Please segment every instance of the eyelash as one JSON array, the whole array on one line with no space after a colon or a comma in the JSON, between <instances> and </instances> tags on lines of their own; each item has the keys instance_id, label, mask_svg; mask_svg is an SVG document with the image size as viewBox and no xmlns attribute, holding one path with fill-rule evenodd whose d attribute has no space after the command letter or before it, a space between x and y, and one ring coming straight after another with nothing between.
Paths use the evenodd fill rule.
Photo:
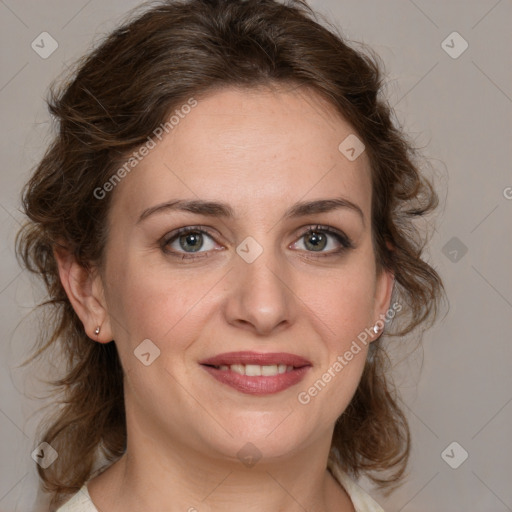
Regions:
<instances>
[{"instance_id":1,"label":"eyelash","mask_svg":"<svg viewBox=\"0 0 512 512\"><path fill-rule=\"evenodd\" d=\"M182 259L197 259L211 256L211 251L203 251L195 254L191 253L169 251L166 247L172 242L177 239L182 235L190 233L198 233L205 234L214 239L214 236L203 226L187 226L176 230L169 235L167 235L161 239L160 244L163 252L170 256ZM332 236L342 245L339 249L328 251L330 252L321 252L317 254L313 251L305 251L311 254L307 257L319 258L336 256L354 247L352 241L345 234L334 229L328 226L320 225L309 226L305 232L300 235L299 240L313 233L318 233L327 234Z\"/></svg>"}]
</instances>

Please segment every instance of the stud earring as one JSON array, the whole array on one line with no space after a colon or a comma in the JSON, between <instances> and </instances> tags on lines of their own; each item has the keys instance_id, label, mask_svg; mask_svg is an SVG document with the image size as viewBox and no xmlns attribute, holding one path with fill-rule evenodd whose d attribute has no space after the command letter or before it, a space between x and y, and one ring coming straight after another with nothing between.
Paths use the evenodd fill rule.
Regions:
<instances>
[{"instance_id":1,"label":"stud earring","mask_svg":"<svg viewBox=\"0 0 512 512\"><path fill-rule=\"evenodd\" d=\"M374 325L373 328L374 333L377 334L379 330L379 329L377 325Z\"/></svg>"},{"instance_id":2,"label":"stud earring","mask_svg":"<svg viewBox=\"0 0 512 512\"><path fill-rule=\"evenodd\" d=\"M95 335L98 335L100 332L100 328L99 326L97 327L96 328L94 332Z\"/></svg>"}]
</instances>

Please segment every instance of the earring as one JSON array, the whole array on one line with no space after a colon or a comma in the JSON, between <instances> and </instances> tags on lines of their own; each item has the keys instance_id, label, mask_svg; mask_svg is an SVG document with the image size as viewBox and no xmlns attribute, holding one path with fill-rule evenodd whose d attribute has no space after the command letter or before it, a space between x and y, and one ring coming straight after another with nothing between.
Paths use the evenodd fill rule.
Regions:
<instances>
[{"instance_id":1,"label":"earring","mask_svg":"<svg viewBox=\"0 0 512 512\"><path fill-rule=\"evenodd\" d=\"M374 325L373 328L374 333L377 334L379 330L379 329L377 325Z\"/></svg>"},{"instance_id":2,"label":"earring","mask_svg":"<svg viewBox=\"0 0 512 512\"><path fill-rule=\"evenodd\" d=\"M100 332L100 328L99 326L97 327L96 328L94 332L95 335L98 335Z\"/></svg>"}]
</instances>

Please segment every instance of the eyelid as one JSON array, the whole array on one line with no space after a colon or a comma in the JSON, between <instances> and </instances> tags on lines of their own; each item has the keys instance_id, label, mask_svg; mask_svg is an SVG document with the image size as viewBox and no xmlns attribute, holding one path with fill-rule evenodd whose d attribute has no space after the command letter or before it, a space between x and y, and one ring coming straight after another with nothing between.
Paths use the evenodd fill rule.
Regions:
<instances>
[{"instance_id":1,"label":"eyelid","mask_svg":"<svg viewBox=\"0 0 512 512\"><path fill-rule=\"evenodd\" d=\"M212 234L207 226L199 225L188 225L176 229L171 231L167 233L162 237L162 241L168 242L172 240L180 235L185 234L191 232L200 232L214 238L215 235Z\"/></svg>"},{"instance_id":2,"label":"eyelid","mask_svg":"<svg viewBox=\"0 0 512 512\"><path fill-rule=\"evenodd\" d=\"M164 235L159 241L162 250L165 254L178 257L182 259L192 258L200 258L208 256L211 251L202 251L189 253L171 250L167 250L166 246L183 234L199 232L204 235L205 234L211 238L216 244L218 244L215 239L215 235L213 235L208 227L201 225L189 225L174 230Z\"/></svg>"},{"instance_id":3,"label":"eyelid","mask_svg":"<svg viewBox=\"0 0 512 512\"><path fill-rule=\"evenodd\" d=\"M291 245L296 244L301 238L313 232L322 232L334 237L341 245L341 248L325 252L321 251L303 251L313 257L320 257L340 254L346 250L354 248L353 242L346 234L339 230L330 226L326 225L315 224L300 228L295 235L296 239ZM199 225L191 225L178 228L163 236L160 240L160 244L163 251L167 254L174 256L178 256L184 259L191 259L209 256L212 250L193 252L189 253L176 251L166 250L165 247L181 235L193 232L198 232L207 235L216 243L215 236L207 226Z\"/></svg>"},{"instance_id":4,"label":"eyelid","mask_svg":"<svg viewBox=\"0 0 512 512\"><path fill-rule=\"evenodd\" d=\"M344 251L355 247L351 239L342 231L330 226L326 225L315 224L307 227L305 231L301 231L297 238L299 239L311 233L316 232L326 233L335 238L342 247L338 249L324 252L325 251L304 251L306 252L314 257L318 256L319 257L339 254ZM298 242L297 241L292 243L294 244Z\"/></svg>"},{"instance_id":5,"label":"eyelid","mask_svg":"<svg viewBox=\"0 0 512 512\"><path fill-rule=\"evenodd\" d=\"M336 235L342 239L348 244L352 245L352 241L344 232L338 229L328 225L312 224L306 228L306 231L302 232L301 237L308 233L317 231L326 232L333 235Z\"/></svg>"}]
</instances>

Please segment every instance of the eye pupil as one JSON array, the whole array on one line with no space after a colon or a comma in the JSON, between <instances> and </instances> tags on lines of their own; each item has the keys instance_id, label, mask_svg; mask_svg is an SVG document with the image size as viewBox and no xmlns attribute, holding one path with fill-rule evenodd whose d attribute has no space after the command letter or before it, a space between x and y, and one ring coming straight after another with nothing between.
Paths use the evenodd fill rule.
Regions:
<instances>
[{"instance_id":1,"label":"eye pupil","mask_svg":"<svg viewBox=\"0 0 512 512\"><path fill-rule=\"evenodd\" d=\"M195 252L202 248L203 242L203 238L201 233L195 232L193 233L188 233L181 236L180 235L179 242L182 249L188 252ZM187 251L190 247L192 251ZM189 244L188 246L185 244Z\"/></svg>"},{"instance_id":2,"label":"eye pupil","mask_svg":"<svg viewBox=\"0 0 512 512\"><path fill-rule=\"evenodd\" d=\"M315 251L324 249L326 245L327 240L325 235L320 233L315 232L311 232L307 237L306 242L306 247L311 248Z\"/></svg>"}]
</instances>

